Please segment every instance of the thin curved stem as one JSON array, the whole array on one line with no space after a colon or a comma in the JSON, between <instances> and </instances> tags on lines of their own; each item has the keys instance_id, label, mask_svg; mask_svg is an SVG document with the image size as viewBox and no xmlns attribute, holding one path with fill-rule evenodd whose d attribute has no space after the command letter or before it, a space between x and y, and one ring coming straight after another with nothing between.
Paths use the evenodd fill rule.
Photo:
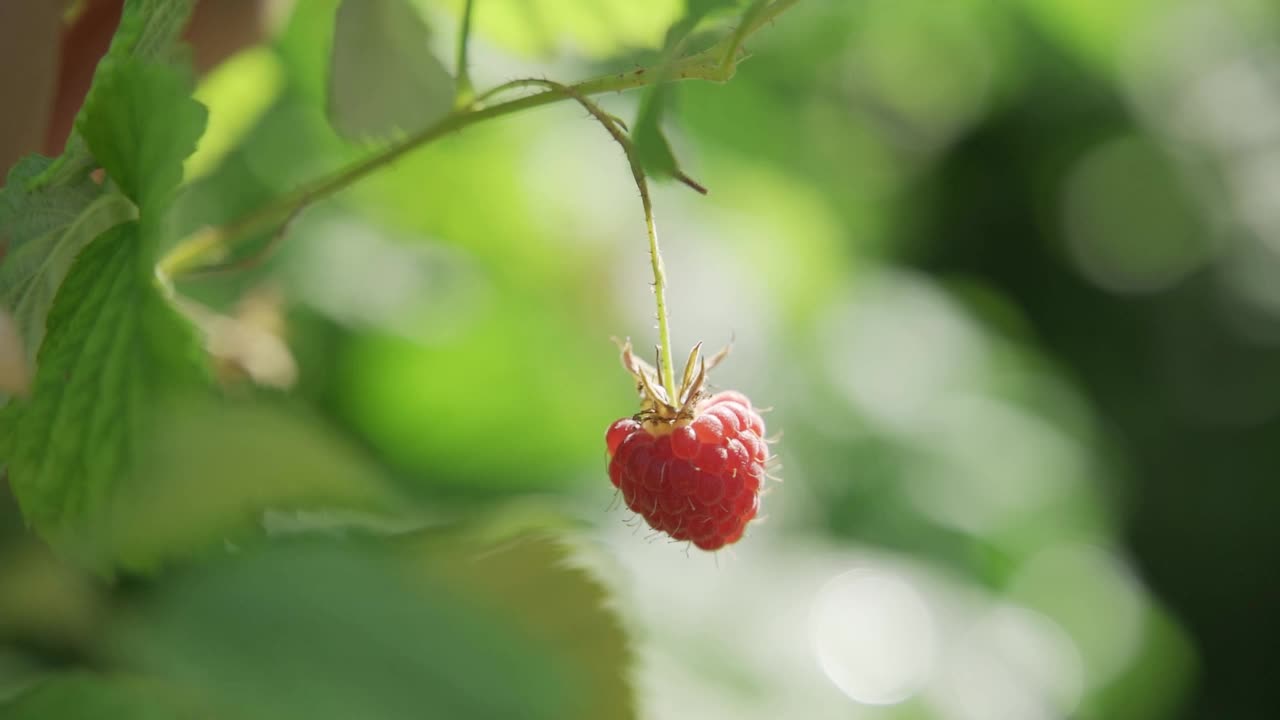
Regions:
<instances>
[{"instance_id":1,"label":"thin curved stem","mask_svg":"<svg viewBox=\"0 0 1280 720\"><path fill-rule=\"evenodd\" d=\"M800 0L776 0L770 4L763 0L758 0L744 14L738 27L728 40L728 46L724 53L721 68L723 74L730 76L740 58L738 56L747 37L755 33L762 27L796 4Z\"/></svg>"},{"instance_id":2,"label":"thin curved stem","mask_svg":"<svg viewBox=\"0 0 1280 720\"><path fill-rule=\"evenodd\" d=\"M666 283L665 268L660 251L654 213L646 176L634 151L634 147L618 120L595 103L568 86L553 81L538 79L521 79L507 84L513 87L543 86L566 94L590 113L610 134L622 149L627 160L641 199L649 245L659 336L659 359L662 384L670 403L678 403L675 380L673 355L670 334L669 311L666 300ZM702 188L694 183L695 188Z\"/></svg>"},{"instance_id":3,"label":"thin curved stem","mask_svg":"<svg viewBox=\"0 0 1280 720\"><path fill-rule=\"evenodd\" d=\"M748 24L748 30L726 38L709 48L677 60L668 67L669 72L659 79L654 68L640 68L622 73L610 74L568 85L545 81L546 91L490 105L479 106L480 102L519 85L508 83L480 94L465 108L454 111L434 124L340 170L331 175L312 182L220 227L201 229L178 244L158 263L157 270L167 278L180 277L209 262L228 257L235 245L277 226L313 202L331 195L395 161L404 155L446 135L484 121L578 96L584 97L609 92L619 92L649 85L659 80L698 79L722 83L730 78L736 63L723 64L725 54L735 58L742 40L795 4L799 0L776 0ZM706 190L685 176L682 181L701 192Z\"/></svg>"},{"instance_id":4,"label":"thin curved stem","mask_svg":"<svg viewBox=\"0 0 1280 720\"><path fill-rule=\"evenodd\" d=\"M543 87L555 92L561 92L581 104L599 119L602 113L615 127L610 129L611 134L618 129L625 133L630 133L627 124L622 119L605 111L597 105L591 102L570 86L550 80L537 78L518 78L493 88L476 98L477 103L505 92L532 87ZM678 169L670 175L678 181L703 195L709 194L707 188L682 171ZM630 138L620 138L615 135L615 139L624 144L630 158Z\"/></svg>"},{"instance_id":5,"label":"thin curved stem","mask_svg":"<svg viewBox=\"0 0 1280 720\"><path fill-rule=\"evenodd\" d=\"M670 403L678 405L679 401L676 390L672 348L669 325L669 313L665 295L666 283L665 269L660 252L655 221L650 197L642 174L637 174L637 185L640 191L645 218L654 283L653 287L657 312L659 340L659 351L662 375L662 382Z\"/></svg>"}]
</instances>

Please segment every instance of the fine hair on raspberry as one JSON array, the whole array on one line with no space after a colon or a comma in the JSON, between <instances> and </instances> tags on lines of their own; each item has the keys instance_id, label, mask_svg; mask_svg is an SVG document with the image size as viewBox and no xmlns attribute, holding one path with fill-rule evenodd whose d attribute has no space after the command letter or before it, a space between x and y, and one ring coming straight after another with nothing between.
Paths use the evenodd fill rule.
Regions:
<instances>
[{"instance_id":1,"label":"fine hair on raspberry","mask_svg":"<svg viewBox=\"0 0 1280 720\"><path fill-rule=\"evenodd\" d=\"M642 400L642 412L613 422L606 432L610 479L627 506L655 529L678 541L689 541L702 550L713 551L737 542L760 510L760 494L770 456L763 419L744 394L728 390L707 396L703 390L709 363L699 361L699 347L692 352L676 402L667 399L655 371L631 354L629 344L623 347L623 364L635 375Z\"/></svg>"}]
</instances>

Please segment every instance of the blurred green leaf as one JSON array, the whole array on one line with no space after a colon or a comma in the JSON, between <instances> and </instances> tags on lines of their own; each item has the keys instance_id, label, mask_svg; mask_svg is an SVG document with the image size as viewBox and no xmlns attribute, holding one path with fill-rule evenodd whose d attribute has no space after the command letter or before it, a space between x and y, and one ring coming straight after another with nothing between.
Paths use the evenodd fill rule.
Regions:
<instances>
[{"instance_id":1,"label":"blurred green leaf","mask_svg":"<svg viewBox=\"0 0 1280 720\"><path fill-rule=\"evenodd\" d=\"M344 0L338 9L333 39L329 85L328 109L332 125L349 139L377 139L397 131L410 131L425 127L452 110L455 85L452 77L433 53L430 31L418 10L406 0Z\"/></svg>"},{"instance_id":2,"label":"blurred green leaf","mask_svg":"<svg viewBox=\"0 0 1280 720\"><path fill-rule=\"evenodd\" d=\"M11 700L27 691L42 675L42 668L31 658L26 654L4 646L0 646L0 713L6 711Z\"/></svg>"},{"instance_id":3,"label":"blurred green leaf","mask_svg":"<svg viewBox=\"0 0 1280 720\"><path fill-rule=\"evenodd\" d=\"M246 717L276 720L476 718L566 719L574 697L591 692L569 667L501 617L486 612L468 596L433 579L407 577L403 565L372 545L299 542L278 545L198 568L166 583L133 623L124 624L115 643L123 660L212 697Z\"/></svg>"},{"instance_id":4,"label":"blurred green leaf","mask_svg":"<svg viewBox=\"0 0 1280 720\"><path fill-rule=\"evenodd\" d=\"M184 163L184 179L189 185L193 179L206 174L221 162L237 147L278 98L283 80L283 72L279 58L267 47L256 47L236 54L202 76L195 94L196 100L205 106L209 114L209 121L196 150Z\"/></svg>"},{"instance_id":5,"label":"blurred green leaf","mask_svg":"<svg viewBox=\"0 0 1280 720\"><path fill-rule=\"evenodd\" d=\"M633 138L636 153L642 168L654 178L670 177L678 171L679 165L669 142L661 130L661 124L669 92L669 65L681 54L689 36L701 21L711 13L737 5L739 0L689 0L685 14L670 27L667 33L661 66L655 71L660 79L648 89L642 102L634 125ZM748 12L756 12L754 5Z\"/></svg>"},{"instance_id":6,"label":"blurred green leaf","mask_svg":"<svg viewBox=\"0 0 1280 720\"><path fill-rule=\"evenodd\" d=\"M523 634L546 645L574 679L570 710L565 717L599 720L622 720L636 717L628 675L632 660L628 640L615 614L606 606L611 602L603 586L583 568L574 566L568 544L546 535L512 538L492 548L457 541L441 543L426 538L415 543L408 557L410 564L454 588L473 595L476 606L513 620Z\"/></svg>"},{"instance_id":7,"label":"blurred green leaf","mask_svg":"<svg viewBox=\"0 0 1280 720\"><path fill-rule=\"evenodd\" d=\"M167 420L153 429L138 471L138 481L126 485L117 497L109 541L114 555L134 567L144 567L220 545L222 540L236 540L260 534L263 511L340 510L371 514L372 518L388 518L403 505L368 460L334 432L308 416L263 405L236 405L207 402L180 402L166 409Z\"/></svg>"},{"instance_id":8,"label":"blurred green leaf","mask_svg":"<svg viewBox=\"0 0 1280 720\"><path fill-rule=\"evenodd\" d=\"M55 298L30 402L12 402L3 412L10 438L9 479L28 523L54 542L73 539L100 520L118 486L132 470L135 453L149 423L156 397L170 389L193 386L203 381L202 354L189 325L177 315L160 294L142 246L140 224L131 221L108 231L79 255Z\"/></svg>"},{"instance_id":9,"label":"blurred green leaf","mask_svg":"<svg viewBox=\"0 0 1280 720\"><path fill-rule=\"evenodd\" d=\"M0 543L0 649L15 638L30 646L61 648L79 648L91 645L104 609L100 589L88 573L58 559L49 547L29 535L9 543Z\"/></svg>"},{"instance_id":10,"label":"blurred green leaf","mask_svg":"<svg viewBox=\"0 0 1280 720\"><path fill-rule=\"evenodd\" d=\"M0 704L0 716L8 720L158 720L203 719L213 717L208 711L172 689L144 678L125 676L101 676L76 672L44 680L6 704Z\"/></svg>"},{"instance_id":11,"label":"blurred green leaf","mask_svg":"<svg viewBox=\"0 0 1280 720\"><path fill-rule=\"evenodd\" d=\"M668 140L660 127L667 96L667 89L664 83L651 87L642 103L632 136L636 154L642 168L651 176L657 178L671 177L678 169L678 163Z\"/></svg>"},{"instance_id":12,"label":"blurred green leaf","mask_svg":"<svg viewBox=\"0 0 1280 720\"><path fill-rule=\"evenodd\" d=\"M193 79L179 67L145 63L134 59L121 60L96 86L99 91L91 94L77 120L77 130L85 139L96 160L129 197L138 204L144 217L161 211L182 178L182 162L194 149L206 123L206 109L190 97Z\"/></svg>"}]
</instances>

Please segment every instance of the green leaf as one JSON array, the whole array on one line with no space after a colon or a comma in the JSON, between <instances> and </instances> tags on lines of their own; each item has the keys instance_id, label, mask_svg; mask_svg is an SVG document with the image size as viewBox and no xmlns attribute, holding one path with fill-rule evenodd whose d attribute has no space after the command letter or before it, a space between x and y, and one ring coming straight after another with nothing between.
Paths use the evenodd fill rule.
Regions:
<instances>
[{"instance_id":1,"label":"green leaf","mask_svg":"<svg viewBox=\"0 0 1280 720\"><path fill-rule=\"evenodd\" d=\"M476 606L512 619L522 633L552 649L556 661L567 669L575 684L567 717L603 720L624 720L636 717L628 675L632 660L628 640L617 617L606 606L611 602L603 586L583 568L575 566L568 544L549 535L533 535L506 541L495 548L457 541L434 541L428 538L417 541L408 557L411 567L426 571L456 590L470 594Z\"/></svg>"},{"instance_id":2,"label":"green leaf","mask_svg":"<svg viewBox=\"0 0 1280 720\"><path fill-rule=\"evenodd\" d=\"M524 636L504 617L483 610L471 598L438 581L411 577L403 565L374 543L307 540L283 543L237 554L171 578L152 601L141 606L138 621L121 627L115 642L121 661L216 699L241 717L277 720L347 720L360 717L387 720L474 719L585 720L566 711L573 694L591 689L571 683L565 668L537 642Z\"/></svg>"},{"instance_id":3,"label":"green leaf","mask_svg":"<svg viewBox=\"0 0 1280 720\"><path fill-rule=\"evenodd\" d=\"M4 187L0 194L0 238L7 242L10 250L16 249L26 242L66 227L74 222L84 208L102 193L101 188L86 176L75 181L52 187L28 189L28 185L54 163L53 159L37 155L30 155L23 158L10 170Z\"/></svg>"},{"instance_id":4,"label":"green leaf","mask_svg":"<svg viewBox=\"0 0 1280 720\"><path fill-rule=\"evenodd\" d=\"M188 97L190 81L178 70L158 65L144 65L144 60L168 57L190 10L191 0L134 0L127 3L108 54L99 65L94 84L77 118L77 130L63 155L55 161L34 155L23 159L13 169L0 196L0 224L9 248L0 266L0 304L12 312L30 357L35 357L45 331L46 317L55 293L76 254L103 231L137 215L128 198L159 213L166 198L161 196L180 180L182 158L189 154L204 125L203 109ZM129 197L105 190L88 177L88 171L100 162Z\"/></svg>"},{"instance_id":5,"label":"green leaf","mask_svg":"<svg viewBox=\"0 0 1280 720\"><path fill-rule=\"evenodd\" d=\"M8 703L0 705L0 715L7 720L179 720L185 718L194 720L212 717L207 711L173 689L142 678L97 676L84 673L73 673L45 680Z\"/></svg>"},{"instance_id":6,"label":"green leaf","mask_svg":"<svg viewBox=\"0 0 1280 720\"><path fill-rule=\"evenodd\" d=\"M193 85L190 75L176 67L147 63L133 58L113 62L118 66L101 76L77 120L77 127L97 161L124 193L138 204L144 217L162 211L181 180L183 160L193 152L206 123L206 110L190 96Z\"/></svg>"},{"instance_id":7,"label":"green leaf","mask_svg":"<svg viewBox=\"0 0 1280 720\"><path fill-rule=\"evenodd\" d=\"M679 170L679 165L669 142L662 131L661 124L670 91L670 66L680 55L690 34L705 17L718 11L736 6L739 0L689 0L686 13L669 28L666 38L662 62L657 71L658 80L650 87L641 103L632 135L635 151L641 166L648 175L657 178L671 177ZM748 9L747 14L757 11L754 6Z\"/></svg>"},{"instance_id":8,"label":"green leaf","mask_svg":"<svg viewBox=\"0 0 1280 720\"><path fill-rule=\"evenodd\" d=\"M102 101L102 96L110 93L102 87L108 85L110 76L117 71L121 62L131 58L141 61L155 60L162 61L175 59L175 44L178 40L194 5L194 0L125 0L120 20L107 53L99 63L92 84L75 122L77 131L72 133L62 155L28 183L33 189L80 182L95 165L94 157L78 130L87 107Z\"/></svg>"},{"instance_id":9,"label":"green leaf","mask_svg":"<svg viewBox=\"0 0 1280 720\"><path fill-rule=\"evenodd\" d=\"M328 109L333 127L348 138L357 140L382 138L395 132L423 128L447 114L452 109L455 87L454 79L432 52L430 31L417 9L406 0L344 0L338 9L334 33L329 84Z\"/></svg>"},{"instance_id":10,"label":"green leaf","mask_svg":"<svg viewBox=\"0 0 1280 720\"><path fill-rule=\"evenodd\" d=\"M172 61L176 59L174 50L194 6L196 0L126 0L122 16L105 59L110 60L119 60L129 57L141 60Z\"/></svg>"},{"instance_id":11,"label":"green leaf","mask_svg":"<svg viewBox=\"0 0 1280 720\"><path fill-rule=\"evenodd\" d=\"M665 82L660 82L651 87L647 92L642 102L632 135L635 152L642 168L650 177L663 178L673 176L679 168L678 163L670 144L661 128L661 119L664 113L668 89Z\"/></svg>"},{"instance_id":12,"label":"green leaf","mask_svg":"<svg viewBox=\"0 0 1280 720\"><path fill-rule=\"evenodd\" d=\"M56 291L77 253L94 238L106 230L137 215L133 204L121 194L103 191L89 179L27 192L26 183L53 164L50 159L31 155L18 163L10 173L6 186L0 193L0 226L8 237L8 251L0 265L0 306L12 312L30 361L34 359L45 332L45 321Z\"/></svg>"},{"instance_id":13,"label":"green leaf","mask_svg":"<svg viewBox=\"0 0 1280 720\"><path fill-rule=\"evenodd\" d=\"M85 533L102 523L118 486L132 471L138 444L146 435L158 398L170 391L203 384L202 352L188 324L174 312L157 288L138 222L132 221L115 227L80 252L55 298L30 402L12 402L2 413L11 436L8 449L10 483L28 523L57 545L85 542Z\"/></svg>"},{"instance_id":14,"label":"green leaf","mask_svg":"<svg viewBox=\"0 0 1280 720\"><path fill-rule=\"evenodd\" d=\"M393 510L404 506L371 463L339 435L308 416L265 405L236 405L188 400L165 408L166 421L150 434L136 482L125 485L117 499L112 535L107 539L116 558L129 567L141 568L211 547L221 548L224 541L260 538L264 511L340 511L366 514L371 521L393 519Z\"/></svg>"}]
</instances>

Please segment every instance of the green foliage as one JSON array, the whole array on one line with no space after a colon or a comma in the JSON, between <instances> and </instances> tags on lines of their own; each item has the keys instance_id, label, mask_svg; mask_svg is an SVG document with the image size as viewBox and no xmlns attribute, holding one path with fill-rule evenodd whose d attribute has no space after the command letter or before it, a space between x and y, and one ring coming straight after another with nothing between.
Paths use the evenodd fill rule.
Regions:
<instances>
[{"instance_id":1,"label":"green foliage","mask_svg":"<svg viewBox=\"0 0 1280 720\"><path fill-rule=\"evenodd\" d=\"M0 268L0 303L12 310L30 356L35 357L45 332L46 317L56 292L74 257L100 233L137 215L127 198L103 188L88 177L89 170L100 163L128 196L146 211L162 199L144 194L144 190L170 191L180 181L181 158L189 154L203 128L204 114L192 100L183 104L189 82L173 67L143 62L169 59L192 6L191 0L131 0L125 4L119 26L76 121L76 128L62 156L52 160L35 156L26 158L13 168L0 195L0 226L10 245ZM143 146L134 147L134 138L141 137Z\"/></svg>"},{"instance_id":2,"label":"green foliage","mask_svg":"<svg viewBox=\"0 0 1280 720\"><path fill-rule=\"evenodd\" d=\"M91 94L77 120L77 130L84 138L95 159L122 191L140 206L144 220L157 216L167 209L170 196L182 178L182 160L192 153L205 125L206 113L203 107L190 97L191 77L179 67L145 63L136 59L108 60L114 64L97 84L99 91Z\"/></svg>"},{"instance_id":3,"label":"green foliage","mask_svg":"<svg viewBox=\"0 0 1280 720\"><path fill-rule=\"evenodd\" d=\"M28 521L52 541L68 541L104 520L104 514L119 483L131 473L137 443L145 436L158 395L201 384L200 353L190 326L174 312L156 287L143 246L141 227L136 221L115 227L87 247L76 260L58 292L49 315L49 332L43 344L31 401L13 403L4 410L12 434L9 462L10 482Z\"/></svg>"},{"instance_id":4,"label":"green foliage","mask_svg":"<svg viewBox=\"0 0 1280 720\"><path fill-rule=\"evenodd\" d=\"M633 137L636 155L644 171L655 178L671 177L678 169L678 164L673 150L661 127L668 92L664 85L655 85L644 99L634 126Z\"/></svg>"},{"instance_id":5,"label":"green foliage","mask_svg":"<svg viewBox=\"0 0 1280 720\"><path fill-rule=\"evenodd\" d=\"M490 548L457 540L420 539L410 545L404 557L412 568L429 570L432 576L458 591L473 595L480 607L515 622L517 636L542 644L552 659L572 677L574 690L569 697L567 717L601 720L624 720L636 716L629 699L633 693L624 671L632 662L627 639L617 617L604 607L610 602L603 586L586 571L570 564L573 559L566 544L549 536L525 536Z\"/></svg>"},{"instance_id":6,"label":"green foliage","mask_svg":"<svg viewBox=\"0 0 1280 720\"><path fill-rule=\"evenodd\" d=\"M661 178L673 176L679 169L678 162L669 142L661 128L670 90L670 76L671 64L682 52L690 35L702 20L712 13L738 5L737 0L689 0L686 13L669 28L666 37L662 63L656 71L659 78L647 91L640 107L634 126L633 135L636 154L643 169L652 176ZM761 3L754 3L747 13L757 13Z\"/></svg>"},{"instance_id":7,"label":"green foliage","mask_svg":"<svg viewBox=\"0 0 1280 720\"><path fill-rule=\"evenodd\" d=\"M71 183L27 191L27 183L52 164L53 160L32 155L18 163L10 172L6 186L0 193L0 226L8 239L8 249L0 268L0 306L10 311L14 317L29 357L33 362L44 335L46 318L57 290L78 252L93 239L108 229L136 216L136 209L125 196L114 192L104 192L87 177Z\"/></svg>"},{"instance_id":8,"label":"green foliage","mask_svg":"<svg viewBox=\"0 0 1280 720\"><path fill-rule=\"evenodd\" d=\"M77 133L111 182L125 194L102 192L88 202L96 186L86 179L40 186L8 203L9 212L24 217L31 206L48 209L47 218L34 221L23 232L46 231L42 239L25 241L5 263L1 277L15 277L12 292L28 335L43 321L47 327L30 401L10 404L1 422L10 436L4 449L12 487L28 522L49 540L97 564L109 553L93 541L110 524L115 493L134 475L139 446L155 421L159 397L198 388L207 381L194 331L170 306L156 282L153 269L163 228L161 221L181 176L182 160L192 152L206 120L203 108L190 97L190 77L179 67L144 61L165 56L184 20L190 3L132 3L76 122ZM138 205L141 220L119 223L134 212L128 198ZM62 159L77 163L73 148ZM42 164L28 160L28 173ZM53 297L46 321L40 316ZM85 203L68 223L77 202ZM19 192L22 186L11 183L8 191ZM43 176L55 171L47 164Z\"/></svg>"},{"instance_id":9,"label":"green foliage","mask_svg":"<svg viewBox=\"0 0 1280 720\"><path fill-rule=\"evenodd\" d=\"M116 556L131 567L153 567L163 560L180 560L230 539L241 544L261 537L262 512L272 509L359 512L373 521L393 519L404 513L405 503L389 488L371 461L315 418L263 404L234 404L186 399L164 407L165 421L153 429L136 472L137 480L122 488L115 504L115 520L109 536L102 539Z\"/></svg>"},{"instance_id":10,"label":"green foliage","mask_svg":"<svg viewBox=\"0 0 1280 720\"><path fill-rule=\"evenodd\" d=\"M624 675L631 656L618 618L606 608L604 588L571 563L572 555L563 543L539 536L511 538L497 546L455 535L419 534L399 540L294 538L200 563L169 575L107 621L97 653L104 661L130 668L130 675L52 674L0 707L0 716L22 720L215 717L245 720L380 718L522 718L622 720L635 717Z\"/></svg>"},{"instance_id":11,"label":"green foliage","mask_svg":"<svg viewBox=\"0 0 1280 720\"><path fill-rule=\"evenodd\" d=\"M207 710L192 700L161 684L134 676L101 676L84 673L70 673L43 681L8 704L0 705L0 714L7 720L195 720L209 717Z\"/></svg>"},{"instance_id":12,"label":"green foliage","mask_svg":"<svg viewBox=\"0 0 1280 720\"><path fill-rule=\"evenodd\" d=\"M354 139L378 139L399 131L417 130L444 116L452 108L455 86L453 78L433 53L430 31L418 10L407 0L345 0L338 8L333 41L329 79L328 110L332 124L342 135Z\"/></svg>"},{"instance_id":13,"label":"green foliage","mask_svg":"<svg viewBox=\"0 0 1280 720\"><path fill-rule=\"evenodd\" d=\"M416 551L394 556L368 543L303 542L280 543L241 557L233 557L177 576L144 609L145 621L124 625L118 635L117 652L141 669L216 698L240 717L278 720L368 717L388 718L539 718L594 717L573 712L597 690L591 686L595 672L618 673L616 646L593 653L587 668L557 655L557 646L571 646L579 629L560 627L552 631L526 632L510 618L491 611L502 603L489 588L502 588L509 581L495 574L510 568L480 560L469 570L477 579L474 587L456 585L434 570L429 552ZM545 592L558 593L579 615L582 630L600 629L598 597L577 592L576 571L562 569L563 556L536 552L521 556ZM621 642L616 631L596 647ZM625 711L613 710L606 717L626 717ZM625 707L625 697L612 700Z\"/></svg>"},{"instance_id":14,"label":"green foliage","mask_svg":"<svg viewBox=\"0 0 1280 720\"><path fill-rule=\"evenodd\" d=\"M1236 461L1221 434L1158 421L1171 402L1188 417L1263 416L1269 385L1219 383L1203 364L1277 362L1264 343L1184 350L1185 338L1262 326L1273 308L1237 318L1233 270L1180 286L1175 303L1153 292L1101 300L1079 251L1128 223L1180 217L1183 235L1145 233L1143 246L1095 254L1111 270L1157 270L1182 237L1201 238L1200 210L1184 197L1106 193L1132 174L1167 190L1181 165L1104 163L1088 145L1103 136L1164 139L1096 112L1112 88L1069 82L1080 57L1115 56L1136 10L1059 10L1037 0L867 3L776 0L479 0L476 4L477 89L520 74L490 46L608 60L569 71L609 113L617 90L644 84L630 140L655 178L680 171L665 128L684 74L678 111L714 198L653 194L668 254L677 343L741 341L713 379L770 407L788 482L765 498L771 524L716 560L621 530L601 464L603 427L637 408L607 337L630 333L643 346L652 320L642 224L616 152L570 103L509 122L477 124L387 163L335 198L335 168L363 167L358 143L484 112L458 106L420 13L450 2L315 0L296 4L285 32L221 67L220 101L236 118L195 181L180 187L181 165L205 123L174 40L191 1L131 0L62 159L26 158L0 193L0 230L10 243L0 269L0 298L40 360L33 395L0 411L0 696L1 718L610 718L634 717L629 633L642 640L646 717L837 718L856 706L820 673L860 672L807 662L812 636L844 625L795 624L828 580L870 562L916 589L933 617L930 683L884 717L992 716L1013 705L1046 715L1157 717L1175 713L1202 647L1154 605L1144 581L1187 563L1198 568L1190 590L1251 598L1260 574L1201 531L1202 548L1128 574L1107 502L1131 443L1148 448L1133 471L1153 494L1175 484L1220 493L1183 468L1216 457L1186 443L1212 435L1233 475L1275 446L1264 424L1246 423L1261 449ZM177 291L212 310L210 324L244 320L296 358L300 384L284 398L226 374L215 398L193 328L169 306ZM233 273L155 278L156 248L167 241L231 237L188 268L252 254L298 197L330 199L299 217L263 265ZM613 597L551 531L568 526L619 557ZM1090 563L1053 562L1062 545L1087 546L1115 570L1103 584ZM1162 372L1099 377L1136 359L1178 355ZM1136 306L1163 313L1155 335L1117 324ZM1243 256L1219 237L1194 268ZM555 98L511 93L480 105L529 107ZM897 628L887 621L858 648L893 647ZM1159 531L1137 507L1134 538L1159 538ZM1274 286L1262 260L1248 268L1259 290ZM1147 112L1159 99L1140 95L1125 111ZM1187 134L1207 107L1178 120ZM511 541L511 525L540 533Z\"/></svg>"},{"instance_id":15,"label":"green foliage","mask_svg":"<svg viewBox=\"0 0 1280 720\"><path fill-rule=\"evenodd\" d=\"M100 188L87 177L56 187L29 189L28 185L52 165L54 160L33 154L22 159L9 171L5 186L0 192L0 226L11 249L17 249L28 242L52 232L66 228L76 220L81 210L95 199L101 192Z\"/></svg>"},{"instance_id":16,"label":"green foliage","mask_svg":"<svg viewBox=\"0 0 1280 720\"><path fill-rule=\"evenodd\" d=\"M31 181L33 188L78 182L94 167L95 159L79 131L83 113L89 106L102 102L101 96L110 93L101 88L110 85L110 75L118 71L119 64L128 59L159 62L176 59L175 45L194 5L194 0L127 0L124 4L120 21L107 53L100 62L88 94L76 121L77 131L72 134L63 153L52 165Z\"/></svg>"}]
</instances>

